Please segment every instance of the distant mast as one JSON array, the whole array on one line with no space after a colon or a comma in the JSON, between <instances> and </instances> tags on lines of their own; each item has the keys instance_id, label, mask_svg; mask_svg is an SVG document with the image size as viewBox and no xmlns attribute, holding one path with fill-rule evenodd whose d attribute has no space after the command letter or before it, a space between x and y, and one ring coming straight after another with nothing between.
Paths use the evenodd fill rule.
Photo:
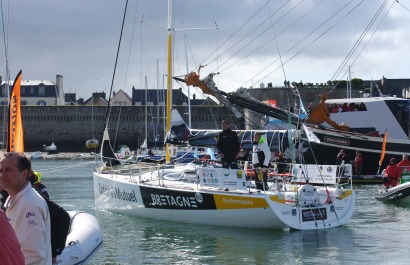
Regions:
<instances>
[{"instance_id":1,"label":"distant mast","mask_svg":"<svg viewBox=\"0 0 410 265\"><path fill-rule=\"evenodd\" d=\"M170 130L171 124L171 119L172 97L172 51L173 19L172 14L173 2L172 0L168 0L168 27L167 50L167 91L166 114L166 134ZM167 142L166 147L166 163L169 164L171 160L169 144Z\"/></svg>"}]
</instances>

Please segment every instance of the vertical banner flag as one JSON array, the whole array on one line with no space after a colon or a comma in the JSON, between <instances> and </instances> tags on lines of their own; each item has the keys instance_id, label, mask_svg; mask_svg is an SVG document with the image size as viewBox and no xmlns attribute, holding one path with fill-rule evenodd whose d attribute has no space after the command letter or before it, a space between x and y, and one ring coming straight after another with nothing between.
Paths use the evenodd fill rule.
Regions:
<instances>
[{"instance_id":1,"label":"vertical banner flag","mask_svg":"<svg viewBox=\"0 0 410 265\"><path fill-rule=\"evenodd\" d=\"M7 152L24 152L24 136L22 120L21 109L21 89L22 71L21 69L14 81L12 90L10 96L9 108L8 127Z\"/></svg>"},{"instance_id":2,"label":"vertical banner flag","mask_svg":"<svg viewBox=\"0 0 410 265\"><path fill-rule=\"evenodd\" d=\"M379 163L379 167L381 166L385 155L386 145L388 134L388 133L387 129L386 129L384 134L382 148L381 155Z\"/></svg>"}]
</instances>

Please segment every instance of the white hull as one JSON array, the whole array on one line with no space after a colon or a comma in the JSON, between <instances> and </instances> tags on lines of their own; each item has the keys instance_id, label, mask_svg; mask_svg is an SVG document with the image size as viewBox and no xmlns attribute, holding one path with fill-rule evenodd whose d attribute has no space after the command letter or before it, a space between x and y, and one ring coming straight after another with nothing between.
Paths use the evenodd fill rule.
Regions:
<instances>
[{"instance_id":1,"label":"white hull","mask_svg":"<svg viewBox=\"0 0 410 265\"><path fill-rule=\"evenodd\" d=\"M199 224L260 229L270 229L281 230L289 228L300 229L320 229L334 227L346 224L352 215L354 207L355 195L353 190L348 190L329 188L332 203L325 202L328 197L324 187L318 187L318 197L316 202L305 206L301 206L295 202L300 194L296 191L270 191L262 192L252 189L234 187L227 190L203 186L193 183L183 183L172 180L161 180L161 186L158 180L140 181L138 176L122 175L113 175L107 172L94 172L93 176L96 207L118 213L162 220ZM146 179L147 175L143 175L141 179Z\"/></svg>"},{"instance_id":2,"label":"white hull","mask_svg":"<svg viewBox=\"0 0 410 265\"><path fill-rule=\"evenodd\" d=\"M103 240L98 220L92 215L84 212L68 211L71 218L71 226L69 235L67 236L66 245L61 255L57 256L57 260L56 264L61 265L66 265L83 264L87 263L98 250L102 246Z\"/></svg>"}]
</instances>

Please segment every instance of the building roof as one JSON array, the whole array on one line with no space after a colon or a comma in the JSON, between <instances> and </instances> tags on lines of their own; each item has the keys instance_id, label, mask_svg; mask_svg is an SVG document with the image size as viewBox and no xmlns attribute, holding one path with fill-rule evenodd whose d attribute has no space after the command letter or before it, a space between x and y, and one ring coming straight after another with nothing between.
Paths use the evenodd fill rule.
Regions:
<instances>
[{"instance_id":1,"label":"building roof","mask_svg":"<svg viewBox=\"0 0 410 265\"><path fill-rule=\"evenodd\" d=\"M41 84L48 85L56 86L54 85L56 84L49 80L22 80L21 82L21 86L37 86ZM9 83L9 85L13 85L14 81L15 80L10 80ZM7 82L3 81L2 81L1 85L5 84Z\"/></svg>"},{"instance_id":2,"label":"building roof","mask_svg":"<svg viewBox=\"0 0 410 265\"><path fill-rule=\"evenodd\" d=\"M121 89L117 92L114 92L114 94L110 100L111 101L113 102L118 100L119 99L118 97L126 96L124 97L126 98L122 98L120 99L129 100L131 103L132 101L132 100L130 96L125 92Z\"/></svg>"}]
</instances>

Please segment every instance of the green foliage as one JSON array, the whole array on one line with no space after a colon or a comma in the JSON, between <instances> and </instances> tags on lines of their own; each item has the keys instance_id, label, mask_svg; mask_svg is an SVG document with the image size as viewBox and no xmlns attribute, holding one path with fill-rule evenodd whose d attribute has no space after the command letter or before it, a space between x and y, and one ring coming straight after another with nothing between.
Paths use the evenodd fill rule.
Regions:
<instances>
[{"instance_id":1,"label":"green foliage","mask_svg":"<svg viewBox=\"0 0 410 265\"><path fill-rule=\"evenodd\" d=\"M365 89L365 85L363 80L359 78L352 78L351 82L352 88L352 90L363 90ZM336 89L346 89L347 87L347 80L335 80L332 82L333 81L328 81L328 84L334 83L332 84L336 86Z\"/></svg>"},{"instance_id":2,"label":"green foliage","mask_svg":"<svg viewBox=\"0 0 410 265\"><path fill-rule=\"evenodd\" d=\"M355 90L363 90L365 89L365 85L363 80L358 78L352 78L351 82L352 86L352 89Z\"/></svg>"},{"instance_id":3,"label":"green foliage","mask_svg":"<svg viewBox=\"0 0 410 265\"><path fill-rule=\"evenodd\" d=\"M334 80L333 83L334 86L336 86L336 89L346 89L347 85L347 81L345 80Z\"/></svg>"}]
</instances>

